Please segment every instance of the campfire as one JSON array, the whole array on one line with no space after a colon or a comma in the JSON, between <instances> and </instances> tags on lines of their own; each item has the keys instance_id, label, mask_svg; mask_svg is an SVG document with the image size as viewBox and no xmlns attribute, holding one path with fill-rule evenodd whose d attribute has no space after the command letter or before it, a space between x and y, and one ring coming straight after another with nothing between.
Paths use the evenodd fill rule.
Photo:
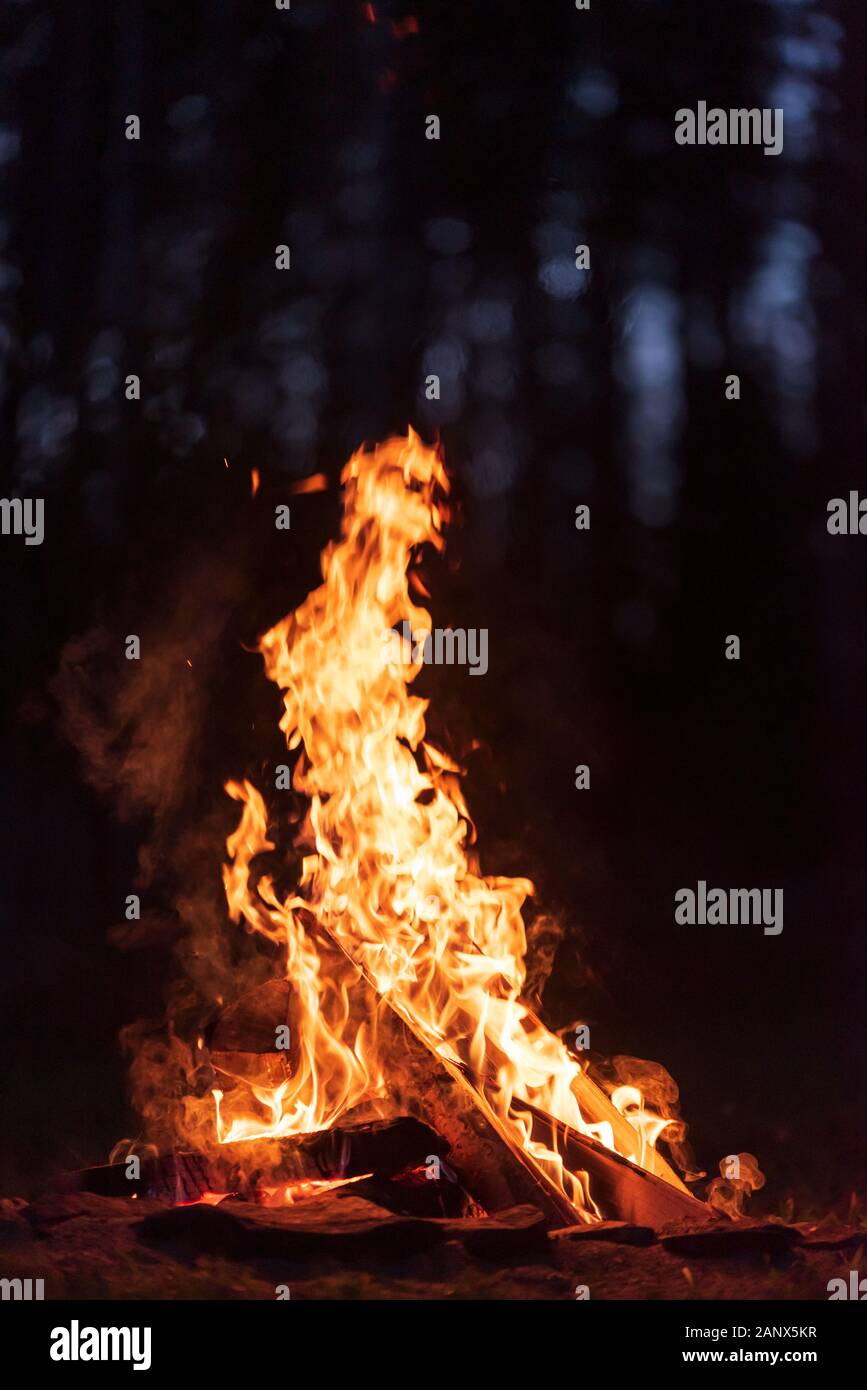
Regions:
<instances>
[{"instance_id":1,"label":"campfire","mask_svg":"<svg viewBox=\"0 0 867 1390\"><path fill-rule=\"evenodd\" d=\"M111 1165L75 1179L93 1192L155 1195L171 1202L218 1202L229 1193L270 1205L292 1204L337 1185L386 1183L407 1202L439 1214L491 1215L529 1201L560 1227L617 1219L651 1224L712 1218L655 1146L676 1123L653 1108L635 1083L607 1090L591 1079L585 1058L550 1030L523 999L528 944L521 908L534 889L529 879L482 875L456 761L426 737L427 702L413 692L432 630L431 615L412 596L428 596L417 569L426 546L443 549L450 483L440 454L412 432L357 454L344 467L342 536L321 554L322 585L259 640L266 675L283 693L281 727L292 762L277 771L276 812L249 779L225 786L242 812L222 866L230 930L253 933L270 977L249 989L226 977L206 1018L185 1041L173 1027L168 1046L141 1044L131 1066L134 1093L155 1143L118 1145Z\"/></svg>"}]
</instances>

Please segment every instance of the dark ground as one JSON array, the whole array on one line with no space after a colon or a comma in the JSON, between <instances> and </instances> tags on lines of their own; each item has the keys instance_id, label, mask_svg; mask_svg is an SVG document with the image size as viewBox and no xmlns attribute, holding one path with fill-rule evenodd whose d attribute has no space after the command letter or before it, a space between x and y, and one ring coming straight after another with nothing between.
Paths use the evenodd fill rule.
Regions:
<instances>
[{"instance_id":1,"label":"dark ground","mask_svg":"<svg viewBox=\"0 0 867 1390\"><path fill-rule=\"evenodd\" d=\"M708 1237L613 1226L546 1233L541 1214L526 1206L483 1221L464 1219L433 1221L400 1215L344 1191L307 1199L293 1207L267 1211L240 1202L166 1209L161 1203L84 1195L48 1197L32 1205L0 1212L4 1276L29 1278L38 1267L47 1299L274 1299L280 1286L293 1299L548 1299L591 1299L760 1300L826 1300L829 1279L848 1278L863 1247L864 1233L851 1229L739 1228L737 1245L726 1253L701 1246Z\"/></svg>"}]
</instances>

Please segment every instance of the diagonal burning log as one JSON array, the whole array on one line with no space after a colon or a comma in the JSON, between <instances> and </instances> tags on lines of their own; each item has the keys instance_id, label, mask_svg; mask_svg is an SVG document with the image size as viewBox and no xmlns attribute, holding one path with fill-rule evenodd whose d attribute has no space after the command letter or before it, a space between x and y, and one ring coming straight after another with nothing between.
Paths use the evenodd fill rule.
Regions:
<instances>
[{"instance_id":1,"label":"diagonal burning log","mask_svg":"<svg viewBox=\"0 0 867 1390\"><path fill-rule=\"evenodd\" d=\"M547 1137L549 1143L563 1155L564 1161L570 1169L582 1169L589 1174L593 1199L605 1219L624 1221L637 1226L659 1227L674 1222L687 1220L694 1224L715 1222L719 1215L684 1189L676 1187L543 1112L527 1102L515 1100L514 1108L527 1114L532 1119L534 1132Z\"/></svg>"},{"instance_id":2,"label":"diagonal burning log","mask_svg":"<svg viewBox=\"0 0 867 1390\"><path fill-rule=\"evenodd\" d=\"M432 1047L390 997L378 995L372 982L358 965L357 1004L368 1016L380 1010L379 1041L387 1071L405 1075L401 1104L414 1105L450 1146L449 1159L487 1210L493 1212L530 1201L542 1207L551 1222L573 1224L579 1214L562 1191L526 1153L516 1147L513 1136L484 1097L484 1084L465 1066ZM648 1172L526 1102L514 1101L512 1111L530 1118L533 1139L561 1156L570 1173L588 1173L593 1200L603 1216L659 1226L675 1219L711 1220L711 1211L693 1197L655 1150L653 1172ZM212 1029L211 1046L231 1042L239 1054L271 1046L276 1023L291 1015L291 986L286 981L273 981L243 996ZM638 1146L639 1136L591 1079L582 1073L577 1079L582 1110L591 1122L608 1121L621 1147ZM227 1067L219 1050L211 1055L216 1067ZM335 942L343 955L349 956L339 942Z\"/></svg>"}]
</instances>

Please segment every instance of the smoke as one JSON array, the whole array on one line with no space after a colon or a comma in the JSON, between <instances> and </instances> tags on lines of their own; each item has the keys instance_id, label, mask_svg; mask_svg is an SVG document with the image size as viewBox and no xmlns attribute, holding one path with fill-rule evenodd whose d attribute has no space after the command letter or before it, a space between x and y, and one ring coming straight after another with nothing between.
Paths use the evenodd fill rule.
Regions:
<instances>
[{"instance_id":1,"label":"smoke","mask_svg":"<svg viewBox=\"0 0 867 1390\"><path fill-rule=\"evenodd\" d=\"M259 982L270 971L266 955L244 933L228 925L220 874L234 811L222 790L225 777L238 770L248 753L234 750L249 741L250 716L238 691L258 686L259 660L244 652L234 631L235 617L251 584L242 564L200 555L162 583L141 618L94 627L66 642L51 689L58 706L61 731L80 754L83 776L124 822L133 822L139 835L138 870L130 888L140 899L140 915L109 928L111 944L130 952L171 944L177 966L167 986L166 1013L162 1021L143 1019L124 1028L121 1041L131 1058L130 1077L133 1100L149 1134L164 1141L171 1131L169 1112L195 1077L195 1037L227 996ZM139 638L140 656L131 660L126 656L129 636ZM233 682L233 664L240 664L241 677Z\"/></svg>"},{"instance_id":2,"label":"smoke","mask_svg":"<svg viewBox=\"0 0 867 1390\"><path fill-rule=\"evenodd\" d=\"M217 660L224 655L225 630L238 594L239 576L213 561L202 561L184 576L150 615L122 632L100 626L70 640L63 649L52 691L60 706L61 728L81 754L86 778L102 795L111 798L123 820L146 814L152 819L155 839L160 840L185 803L197 795L210 760L203 757L202 737L207 723L208 699ZM140 638L139 659L126 658L126 641L131 635Z\"/></svg>"}]
</instances>

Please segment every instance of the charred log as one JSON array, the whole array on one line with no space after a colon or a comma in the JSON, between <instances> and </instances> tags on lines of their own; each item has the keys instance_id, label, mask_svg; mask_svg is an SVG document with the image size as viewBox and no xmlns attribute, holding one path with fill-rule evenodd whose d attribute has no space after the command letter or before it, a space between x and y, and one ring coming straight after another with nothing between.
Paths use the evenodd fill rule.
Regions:
<instances>
[{"instance_id":1,"label":"charred log","mask_svg":"<svg viewBox=\"0 0 867 1390\"><path fill-rule=\"evenodd\" d=\"M128 1176L137 1169L127 1162L93 1167L68 1173L57 1180L54 1190L88 1192L99 1195L154 1198L176 1204L200 1201L205 1193L240 1192L254 1196L258 1182L275 1184L345 1179L374 1173L386 1176L445 1159L450 1147L447 1141L415 1117L403 1116L390 1120L335 1127L312 1134L273 1140L257 1140L224 1146L216 1155L177 1153L139 1159L139 1176Z\"/></svg>"}]
</instances>

